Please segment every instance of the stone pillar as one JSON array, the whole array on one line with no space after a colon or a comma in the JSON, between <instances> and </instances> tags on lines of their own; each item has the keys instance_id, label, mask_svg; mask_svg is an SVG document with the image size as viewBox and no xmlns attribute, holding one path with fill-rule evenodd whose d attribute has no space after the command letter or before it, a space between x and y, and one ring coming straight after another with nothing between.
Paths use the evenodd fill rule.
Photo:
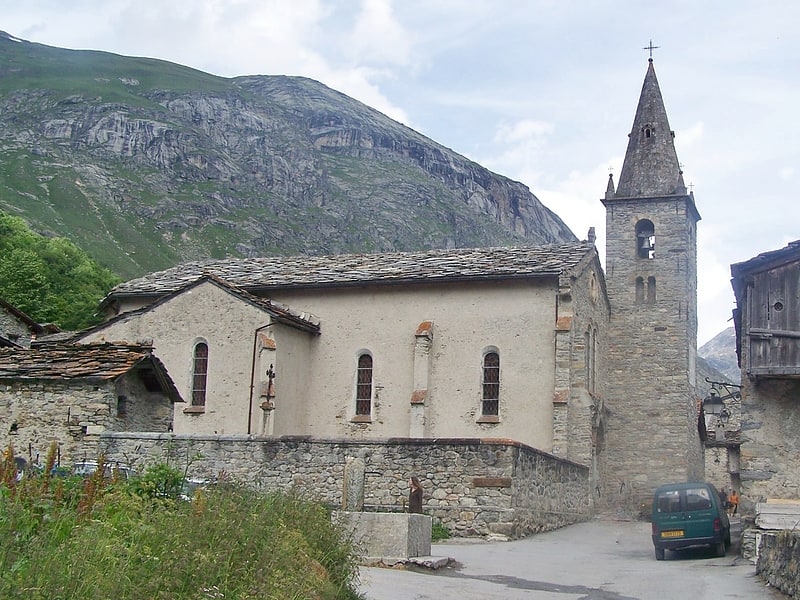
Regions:
<instances>
[{"instance_id":1,"label":"stone pillar","mask_svg":"<svg viewBox=\"0 0 800 600\"><path fill-rule=\"evenodd\" d=\"M352 457L348 457L345 464L342 497L342 509L345 511L363 511L364 499L365 471L365 462L362 458Z\"/></svg>"},{"instance_id":2,"label":"stone pillar","mask_svg":"<svg viewBox=\"0 0 800 600\"><path fill-rule=\"evenodd\" d=\"M433 321L424 321L418 327L415 334L415 339L413 373L414 389L410 403L410 425L409 436L416 438L426 437L426 423L425 404L429 399L429 377L431 366L433 331Z\"/></svg>"},{"instance_id":3,"label":"stone pillar","mask_svg":"<svg viewBox=\"0 0 800 600\"><path fill-rule=\"evenodd\" d=\"M552 454L561 457L567 457L569 450L569 418L571 350L571 334L572 316L558 318L555 330L555 346L556 352L555 375L555 385L553 401L553 445L551 450Z\"/></svg>"},{"instance_id":4,"label":"stone pillar","mask_svg":"<svg viewBox=\"0 0 800 600\"><path fill-rule=\"evenodd\" d=\"M276 405L275 371L274 367L277 347L275 341L262 332L258 332L258 388L259 392L258 399L258 405L261 415L261 423L260 434L266 436L274 436L274 412Z\"/></svg>"}]
</instances>

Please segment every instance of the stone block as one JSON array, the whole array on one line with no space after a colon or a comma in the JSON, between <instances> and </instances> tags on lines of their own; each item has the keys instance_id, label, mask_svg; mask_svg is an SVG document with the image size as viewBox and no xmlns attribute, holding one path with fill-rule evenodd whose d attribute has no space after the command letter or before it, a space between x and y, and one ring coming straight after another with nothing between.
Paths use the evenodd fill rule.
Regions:
<instances>
[{"instance_id":1,"label":"stone block","mask_svg":"<svg viewBox=\"0 0 800 600\"><path fill-rule=\"evenodd\" d=\"M797 501L769 499L766 503L757 503L755 513L755 525L761 529L776 530L783 529L796 530L800 521L800 505Z\"/></svg>"},{"instance_id":2,"label":"stone block","mask_svg":"<svg viewBox=\"0 0 800 600\"><path fill-rule=\"evenodd\" d=\"M344 526L352 535L354 540L368 558L386 557L395 558L405 558L431 555L432 517L421 514L366 512L336 511L332 517Z\"/></svg>"}]
</instances>

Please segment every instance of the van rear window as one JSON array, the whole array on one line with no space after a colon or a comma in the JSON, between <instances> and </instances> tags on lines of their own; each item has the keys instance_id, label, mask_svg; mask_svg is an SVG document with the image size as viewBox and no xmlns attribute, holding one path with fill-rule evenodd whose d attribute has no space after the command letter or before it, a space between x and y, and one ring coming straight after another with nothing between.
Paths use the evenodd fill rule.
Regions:
<instances>
[{"instance_id":1,"label":"van rear window","mask_svg":"<svg viewBox=\"0 0 800 600\"><path fill-rule=\"evenodd\" d=\"M657 497L657 511L660 513L670 513L681 512L681 504L679 491L675 490L660 492Z\"/></svg>"},{"instance_id":2,"label":"van rear window","mask_svg":"<svg viewBox=\"0 0 800 600\"><path fill-rule=\"evenodd\" d=\"M686 490L687 506L687 511L698 510L706 510L711 508L712 504L709 490L705 488L691 488Z\"/></svg>"}]
</instances>

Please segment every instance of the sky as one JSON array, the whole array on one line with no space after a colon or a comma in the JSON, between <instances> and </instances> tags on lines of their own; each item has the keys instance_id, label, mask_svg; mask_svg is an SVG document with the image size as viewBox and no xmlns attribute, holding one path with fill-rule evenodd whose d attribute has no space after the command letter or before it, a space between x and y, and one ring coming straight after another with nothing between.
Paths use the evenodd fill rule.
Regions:
<instances>
[{"instance_id":1,"label":"sky","mask_svg":"<svg viewBox=\"0 0 800 600\"><path fill-rule=\"evenodd\" d=\"M315 0L0 0L0 30L25 40L66 48L102 50L124 55L159 58L225 77L244 75L297 75L313 78L376 109L499 174L523 183L583 240L591 226L596 227L598 248L604 257L605 213L602 201L610 171L618 179L646 69L652 40L654 65L675 139L678 157L702 218L698 225L698 341L701 345L729 326L735 303L730 284L730 265L779 248L800 237L800 1L785 0Z\"/></svg>"}]
</instances>

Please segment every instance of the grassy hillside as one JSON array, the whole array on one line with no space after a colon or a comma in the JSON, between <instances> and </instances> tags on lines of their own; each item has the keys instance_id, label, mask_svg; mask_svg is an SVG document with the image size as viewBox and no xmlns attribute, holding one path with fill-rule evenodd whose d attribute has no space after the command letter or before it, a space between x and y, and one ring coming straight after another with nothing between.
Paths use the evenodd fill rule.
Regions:
<instances>
[{"instance_id":1,"label":"grassy hillside","mask_svg":"<svg viewBox=\"0 0 800 600\"><path fill-rule=\"evenodd\" d=\"M348 252L573 242L576 236L523 185L495 174L355 100L310 79L283 76L222 78L163 61L120 56L103 52L66 50L20 41L0 33L0 209L22 218L35 230L45 235L66 237L124 279L196 259L291 254L328 254Z\"/></svg>"}]
</instances>

